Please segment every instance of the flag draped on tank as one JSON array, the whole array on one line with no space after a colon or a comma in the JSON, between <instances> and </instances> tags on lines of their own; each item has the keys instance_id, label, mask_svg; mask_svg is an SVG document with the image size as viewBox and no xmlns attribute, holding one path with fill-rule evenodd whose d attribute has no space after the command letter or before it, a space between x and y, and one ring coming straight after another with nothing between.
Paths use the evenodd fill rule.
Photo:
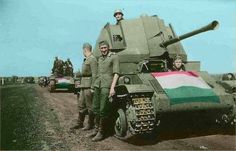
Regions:
<instances>
[{"instance_id":1,"label":"flag draped on tank","mask_svg":"<svg viewBox=\"0 0 236 151\"><path fill-rule=\"evenodd\" d=\"M189 72L191 71L185 72L180 72L176 71L178 72L160 72L152 73L152 76L154 76L161 86L169 98L170 100L170 104L172 105L181 103L200 102L209 102L218 103L220 102L219 98L208 84L199 76L197 72Z\"/></svg>"}]
</instances>

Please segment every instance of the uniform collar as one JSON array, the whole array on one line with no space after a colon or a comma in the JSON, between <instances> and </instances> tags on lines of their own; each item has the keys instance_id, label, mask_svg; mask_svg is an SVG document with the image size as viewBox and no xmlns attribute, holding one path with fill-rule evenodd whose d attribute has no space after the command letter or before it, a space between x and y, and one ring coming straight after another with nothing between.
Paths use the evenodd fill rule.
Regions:
<instances>
[{"instance_id":1,"label":"uniform collar","mask_svg":"<svg viewBox=\"0 0 236 151\"><path fill-rule=\"evenodd\" d=\"M107 56L110 57L113 53L110 51L109 52Z\"/></svg>"},{"instance_id":2,"label":"uniform collar","mask_svg":"<svg viewBox=\"0 0 236 151\"><path fill-rule=\"evenodd\" d=\"M179 69L174 66L173 65L173 70L176 71L184 71L182 67L179 68Z\"/></svg>"},{"instance_id":3,"label":"uniform collar","mask_svg":"<svg viewBox=\"0 0 236 151\"><path fill-rule=\"evenodd\" d=\"M92 54L87 57L84 59L88 59L92 57L94 55Z\"/></svg>"}]
</instances>

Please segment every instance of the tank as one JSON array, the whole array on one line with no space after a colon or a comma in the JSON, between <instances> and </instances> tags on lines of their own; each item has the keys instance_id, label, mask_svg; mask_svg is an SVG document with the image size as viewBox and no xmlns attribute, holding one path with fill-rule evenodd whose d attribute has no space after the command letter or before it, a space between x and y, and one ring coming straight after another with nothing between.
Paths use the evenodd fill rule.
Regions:
<instances>
[{"instance_id":1,"label":"tank","mask_svg":"<svg viewBox=\"0 0 236 151\"><path fill-rule=\"evenodd\" d=\"M189 60L185 51L180 41L191 37L201 33L213 30L219 25L218 21L214 21L203 27L180 36L177 36L171 24L165 25L164 20L155 15L153 16L145 15L135 19L122 20L120 25L112 25L108 23L102 29L96 43L94 54L97 58L101 53L98 47L98 43L103 40L107 40L110 45L110 51L114 52L120 57L120 74L118 82L115 88L116 93L111 100L117 113L115 118L115 135L122 139L132 136L142 135L155 133L159 130L175 131L179 128L188 129L197 128L204 125L206 126L211 125L218 127L228 127L235 126L235 102L236 98L233 92L227 90L226 86L223 86L222 81L217 79L206 71L200 71L200 61L193 61ZM176 55L181 56L186 70L181 72L167 72L173 63L173 60ZM231 85L235 84L235 80L231 80Z\"/></svg>"},{"instance_id":2,"label":"tank","mask_svg":"<svg viewBox=\"0 0 236 151\"><path fill-rule=\"evenodd\" d=\"M56 60L58 61L54 60L52 71L52 73L49 77L48 91L52 93L53 92L59 91L68 92L74 92L75 88L75 82L73 76L73 68L67 65L63 60L60 59Z\"/></svg>"},{"instance_id":3,"label":"tank","mask_svg":"<svg viewBox=\"0 0 236 151\"><path fill-rule=\"evenodd\" d=\"M28 77L24 77L24 83L35 83L34 77L30 76Z\"/></svg>"},{"instance_id":4,"label":"tank","mask_svg":"<svg viewBox=\"0 0 236 151\"><path fill-rule=\"evenodd\" d=\"M231 93L235 95L236 95L236 73L224 73L226 74L211 75L217 80L217 84L218 83L224 87L226 92Z\"/></svg>"},{"instance_id":5,"label":"tank","mask_svg":"<svg viewBox=\"0 0 236 151\"><path fill-rule=\"evenodd\" d=\"M39 86L43 87L47 87L49 83L49 79L48 81L49 78L46 76L41 76L39 77L38 78L38 82Z\"/></svg>"},{"instance_id":6,"label":"tank","mask_svg":"<svg viewBox=\"0 0 236 151\"><path fill-rule=\"evenodd\" d=\"M74 92L75 85L73 77L69 76L59 76L51 75L49 78L48 91L52 93L55 92L59 91L68 92Z\"/></svg>"}]
</instances>

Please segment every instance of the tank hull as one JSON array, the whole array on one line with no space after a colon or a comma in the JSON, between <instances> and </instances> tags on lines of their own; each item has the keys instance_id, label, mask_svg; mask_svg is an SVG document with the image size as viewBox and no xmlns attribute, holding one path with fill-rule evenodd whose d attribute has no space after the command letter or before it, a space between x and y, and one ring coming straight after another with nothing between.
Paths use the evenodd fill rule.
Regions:
<instances>
[{"instance_id":1,"label":"tank hull","mask_svg":"<svg viewBox=\"0 0 236 151\"><path fill-rule=\"evenodd\" d=\"M50 77L50 80L48 88L49 92L65 91L70 92L74 92L75 87L74 80L72 77L68 76L63 76L65 77Z\"/></svg>"},{"instance_id":2,"label":"tank hull","mask_svg":"<svg viewBox=\"0 0 236 151\"><path fill-rule=\"evenodd\" d=\"M149 134L154 132L154 130L159 129L167 131L171 131L179 129L185 130L186 129L193 129L197 130L209 126L221 128L226 126L229 127L234 127L236 122L235 117L235 98L233 94L226 93L224 88L219 85L210 75L205 72L199 72L200 77L206 84L211 83L210 90L214 93L214 97L209 94L209 96L199 96L194 95L186 97L186 96L176 99L180 102L173 102L169 95L162 86L159 81L154 78L151 73L147 74L139 74L138 76L142 81L143 84L131 84L127 85L123 84L116 87L117 93L117 98L113 98L118 102L117 104L117 110L122 109L125 115L125 118L122 118L120 112L118 115L118 119L123 122L118 123L115 127L117 136L123 138L127 137L127 133L131 136L143 134ZM204 81L207 79L212 81ZM218 101L213 99L218 98ZM122 126L123 123L126 127Z\"/></svg>"}]
</instances>

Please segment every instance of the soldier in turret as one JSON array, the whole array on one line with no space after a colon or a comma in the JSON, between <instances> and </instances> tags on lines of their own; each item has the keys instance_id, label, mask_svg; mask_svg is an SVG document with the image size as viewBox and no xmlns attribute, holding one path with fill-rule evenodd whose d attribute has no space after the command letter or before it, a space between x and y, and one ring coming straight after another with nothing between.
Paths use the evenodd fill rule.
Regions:
<instances>
[{"instance_id":1,"label":"soldier in turret","mask_svg":"<svg viewBox=\"0 0 236 151\"><path fill-rule=\"evenodd\" d=\"M77 96L78 104L78 108L79 112L78 121L77 125L72 128L73 129L78 129L83 127L83 130L89 130L93 128L94 124L94 115L92 109L92 99L93 95L92 94L92 90L94 89L93 85L96 77L97 75L97 59L93 56L92 51L92 46L88 43L84 43L83 48L83 53L85 57L82 67L82 71L81 76L82 74L81 84L80 86L81 90L80 95ZM84 122L85 116L88 111L88 122L86 126L84 128Z\"/></svg>"},{"instance_id":2,"label":"soldier in turret","mask_svg":"<svg viewBox=\"0 0 236 151\"><path fill-rule=\"evenodd\" d=\"M123 15L124 17L124 15L121 9L118 9L114 11L114 18L115 16L117 23L116 21L116 25L119 25L121 20L124 20Z\"/></svg>"},{"instance_id":3,"label":"soldier in turret","mask_svg":"<svg viewBox=\"0 0 236 151\"><path fill-rule=\"evenodd\" d=\"M56 55L53 65L52 72L55 76L59 76L63 75L63 69L64 63L60 58L59 60L57 56Z\"/></svg>"},{"instance_id":4,"label":"soldier in turret","mask_svg":"<svg viewBox=\"0 0 236 151\"><path fill-rule=\"evenodd\" d=\"M55 73L58 62L58 57L56 56L53 64L52 73L54 74Z\"/></svg>"},{"instance_id":5,"label":"soldier in turret","mask_svg":"<svg viewBox=\"0 0 236 151\"><path fill-rule=\"evenodd\" d=\"M56 76L64 76L64 69L63 68L65 64L63 60L59 59L58 60L56 66Z\"/></svg>"},{"instance_id":6,"label":"soldier in turret","mask_svg":"<svg viewBox=\"0 0 236 151\"><path fill-rule=\"evenodd\" d=\"M94 136L92 140L93 141L99 141L105 138L105 131L107 130L109 121L108 120L110 116L111 112L111 103L108 98L112 97L115 93L114 89L119 76L119 60L118 55L117 55L109 50L109 45L107 41L102 41L99 43L99 47L101 54L101 55L98 59L98 75L94 83L94 88L93 107L93 111L95 115L96 128L94 132L86 136Z\"/></svg>"},{"instance_id":7,"label":"soldier in turret","mask_svg":"<svg viewBox=\"0 0 236 151\"><path fill-rule=\"evenodd\" d=\"M231 73L227 73L227 74L223 76L223 80L235 80L235 78L233 74Z\"/></svg>"},{"instance_id":8,"label":"soldier in turret","mask_svg":"<svg viewBox=\"0 0 236 151\"><path fill-rule=\"evenodd\" d=\"M174 59L173 65L171 69L167 70L170 71L185 71L185 68L183 63L182 58L181 56L177 55Z\"/></svg>"},{"instance_id":9,"label":"soldier in turret","mask_svg":"<svg viewBox=\"0 0 236 151\"><path fill-rule=\"evenodd\" d=\"M67 60L65 62L65 66L66 70L65 68L66 72L65 74L69 76L73 76L73 65L69 58L67 58Z\"/></svg>"}]
</instances>

